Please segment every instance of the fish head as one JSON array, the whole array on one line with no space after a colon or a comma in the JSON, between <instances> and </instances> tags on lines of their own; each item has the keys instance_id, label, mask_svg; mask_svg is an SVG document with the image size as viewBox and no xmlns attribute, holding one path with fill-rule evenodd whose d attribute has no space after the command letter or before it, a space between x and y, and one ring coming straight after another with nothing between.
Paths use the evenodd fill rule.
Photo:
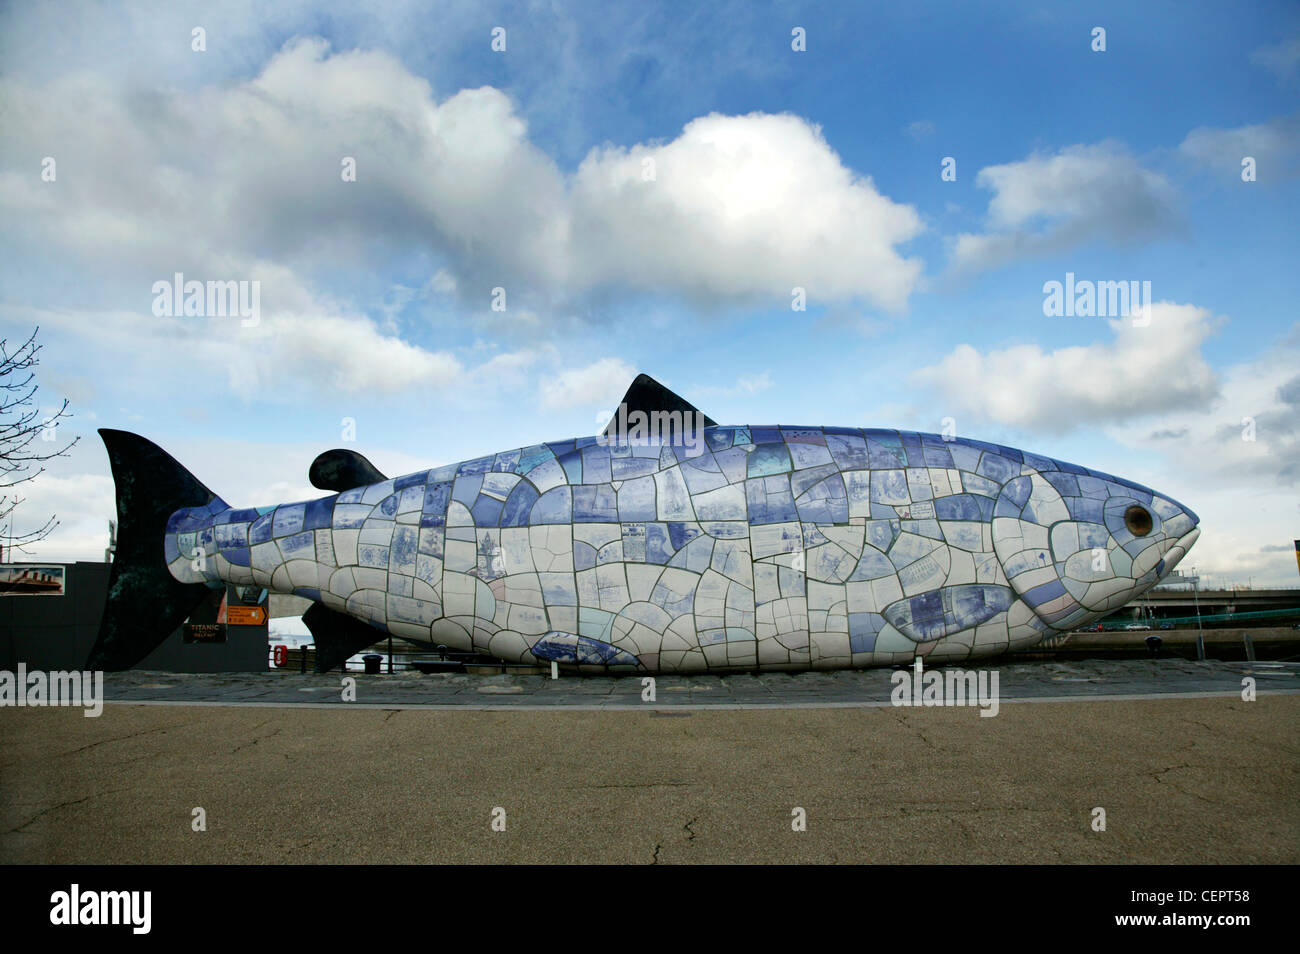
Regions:
<instances>
[{"instance_id":1,"label":"fish head","mask_svg":"<svg viewBox=\"0 0 1300 954\"><path fill-rule=\"evenodd\" d=\"M1189 508L1170 497L1136 483L1073 465L1027 456L1020 475L1004 483L994 509L992 532L996 554L1010 586L1042 623L1056 630L1070 630L1095 620L1130 602L1169 574L1200 536L1199 517Z\"/></svg>"}]
</instances>

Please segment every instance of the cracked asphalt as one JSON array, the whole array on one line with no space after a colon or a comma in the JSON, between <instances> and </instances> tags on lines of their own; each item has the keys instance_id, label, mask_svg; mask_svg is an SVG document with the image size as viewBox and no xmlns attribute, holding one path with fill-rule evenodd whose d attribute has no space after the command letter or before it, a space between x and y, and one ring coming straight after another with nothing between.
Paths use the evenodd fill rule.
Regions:
<instances>
[{"instance_id":1,"label":"cracked asphalt","mask_svg":"<svg viewBox=\"0 0 1300 954\"><path fill-rule=\"evenodd\" d=\"M1159 661L1042 666L1022 675L1003 665L1001 712L983 719L976 708L892 708L887 672L711 678L678 690L661 678L656 703L640 703L640 680L506 677L358 677L358 704L336 703L339 676L197 677L134 673L111 681L112 702L100 718L84 718L79 709L0 709L0 861L8 863L332 863L597 862L657 864L712 862L1066 863L1296 863L1300 858L1300 696L1292 690L1295 668L1255 666L1262 695L1250 703L1240 697L1241 673L1252 666ZM166 684L210 704L131 705L122 695L176 693ZM520 687L517 693L478 692L487 686ZM1105 831L1093 830L1097 808L1105 810ZM194 831L196 809L203 809L206 831ZM799 808L807 830L791 830Z\"/></svg>"}]
</instances>

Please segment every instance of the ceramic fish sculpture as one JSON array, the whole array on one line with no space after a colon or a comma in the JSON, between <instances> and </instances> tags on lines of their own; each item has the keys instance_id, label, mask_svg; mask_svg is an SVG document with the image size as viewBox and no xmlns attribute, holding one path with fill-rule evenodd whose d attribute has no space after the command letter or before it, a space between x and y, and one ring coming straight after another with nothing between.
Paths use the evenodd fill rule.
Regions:
<instances>
[{"instance_id":1,"label":"ceramic fish sculpture","mask_svg":"<svg viewBox=\"0 0 1300 954\"><path fill-rule=\"evenodd\" d=\"M672 392L642 374L601 435L532 445L390 479L353 451L335 450L319 456L311 469L312 484L334 493L316 500L247 509L229 506L157 446L127 431L102 430L117 488L119 536L108 601L88 668L119 669L136 665L178 626L211 588L247 583L314 601L305 618L317 640L319 668L327 670L387 633L420 646L483 652L507 661L559 664L580 671L690 672L831 669L897 664L921 655L931 664L991 656L1097 620L1138 596L1170 572L1199 536L1197 515L1177 501L1131 481L995 444L930 434L845 427L719 426Z\"/></svg>"}]
</instances>

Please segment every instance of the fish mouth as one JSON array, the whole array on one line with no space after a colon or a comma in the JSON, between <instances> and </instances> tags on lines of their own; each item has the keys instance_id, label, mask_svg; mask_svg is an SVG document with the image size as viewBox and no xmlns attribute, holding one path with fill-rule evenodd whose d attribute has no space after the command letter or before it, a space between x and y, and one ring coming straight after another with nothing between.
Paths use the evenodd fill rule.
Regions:
<instances>
[{"instance_id":1,"label":"fish mouth","mask_svg":"<svg viewBox=\"0 0 1300 954\"><path fill-rule=\"evenodd\" d=\"M1163 580L1184 557L1199 537L1201 532L1200 527L1194 527L1175 541L1164 554L1158 566L1158 580Z\"/></svg>"}]
</instances>

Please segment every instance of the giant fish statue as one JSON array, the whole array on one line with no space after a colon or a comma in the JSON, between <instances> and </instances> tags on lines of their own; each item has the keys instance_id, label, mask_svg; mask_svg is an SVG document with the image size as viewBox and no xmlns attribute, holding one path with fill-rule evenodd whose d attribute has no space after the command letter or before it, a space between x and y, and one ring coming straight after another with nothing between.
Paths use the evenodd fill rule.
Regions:
<instances>
[{"instance_id":1,"label":"giant fish statue","mask_svg":"<svg viewBox=\"0 0 1300 954\"><path fill-rule=\"evenodd\" d=\"M311 467L312 484L335 492L318 500L234 509L158 447L133 433L101 429L116 481L119 533L107 604L89 669L133 667L169 635L214 587L251 584L314 601L305 618L317 640L319 669L330 669L386 633L420 646L482 652L511 662L554 662L579 671L692 672L831 669L897 664L921 656L931 663L988 657L1087 625L1137 597L1170 571L1200 535L1194 512L1146 487L1082 467L981 441L919 433L839 427L720 426L643 374L602 435L531 445L390 479L352 451L327 451Z\"/></svg>"}]
</instances>

